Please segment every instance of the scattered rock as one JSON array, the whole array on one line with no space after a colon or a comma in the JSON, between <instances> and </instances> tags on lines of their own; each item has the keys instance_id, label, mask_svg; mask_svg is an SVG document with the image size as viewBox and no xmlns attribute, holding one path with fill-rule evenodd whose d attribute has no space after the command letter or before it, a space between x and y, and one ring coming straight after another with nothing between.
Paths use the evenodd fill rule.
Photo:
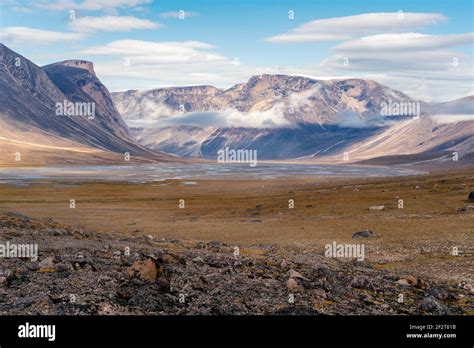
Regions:
<instances>
[{"instance_id":1,"label":"scattered rock","mask_svg":"<svg viewBox=\"0 0 474 348\"><path fill-rule=\"evenodd\" d=\"M196 263L204 263L204 261L202 257L200 256L198 256L192 259L192 261Z\"/></svg>"},{"instance_id":2,"label":"scattered rock","mask_svg":"<svg viewBox=\"0 0 474 348\"><path fill-rule=\"evenodd\" d=\"M223 246L223 243L222 243L218 241L211 241L207 243L206 246L208 249L217 252L219 252Z\"/></svg>"},{"instance_id":3,"label":"scattered rock","mask_svg":"<svg viewBox=\"0 0 474 348\"><path fill-rule=\"evenodd\" d=\"M362 276L357 276L359 277L354 277L350 284L353 288L365 289L366 290L375 291L375 288L372 282L369 278Z\"/></svg>"},{"instance_id":4,"label":"scattered rock","mask_svg":"<svg viewBox=\"0 0 474 348\"><path fill-rule=\"evenodd\" d=\"M457 210L461 212L474 211L474 206L473 204L469 204L467 205L462 208L461 208Z\"/></svg>"},{"instance_id":5,"label":"scattered rock","mask_svg":"<svg viewBox=\"0 0 474 348\"><path fill-rule=\"evenodd\" d=\"M421 305L420 303L419 309L427 313L437 315L443 315L450 314L445 305L438 300L431 296L429 296L422 300Z\"/></svg>"},{"instance_id":6,"label":"scattered rock","mask_svg":"<svg viewBox=\"0 0 474 348\"><path fill-rule=\"evenodd\" d=\"M398 284L402 286L409 286L409 284L407 280L405 279L400 279L397 281L397 285Z\"/></svg>"},{"instance_id":7,"label":"scattered rock","mask_svg":"<svg viewBox=\"0 0 474 348\"><path fill-rule=\"evenodd\" d=\"M293 278L289 278L287 281L287 287L290 292L294 293L299 291L299 286L297 281Z\"/></svg>"},{"instance_id":8,"label":"scattered rock","mask_svg":"<svg viewBox=\"0 0 474 348\"><path fill-rule=\"evenodd\" d=\"M352 237L353 238L369 238L373 236L373 232L370 230L363 230L365 231L360 231L353 234Z\"/></svg>"},{"instance_id":9,"label":"scattered rock","mask_svg":"<svg viewBox=\"0 0 474 348\"><path fill-rule=\"evenodd\" d=\"M385 206L383 205L373 205L375 206L371 206L370 205L369 210L375 210L380 211L385 209Z\"/></svg>"},{"instance_id":10,"label":"scattered rock","mask_svg":"<svg viewBox=\"0 0 474 348\"><path fill-rule=\"evenodd\" d=\"M42 273L55 272L54 263L54 258L52 257L48 257L44 259L39 263L39 269L38 271Z\"/></svg>"},{"instance_id":11,"label":"scattered rock","mask_svg":"<svg viewBox=\"0 0 474 348\"><path fill-rule=\"evenodd\" d=\"M256 245L249 247L256 252L243 253L236 259L230 246L220 242L185 242L167 239L149 242L145 236L121 236L88 232L78 239L74 229L56 236L53 231L65 228L54 221L23 220L0 213L0 239L16 242L34 239L41 247L40 263L22 259L0 259L0 311L0 315L88 315L187 314L194 315L325 314L334 315L365 314L458 314L469 313L470 303L466 300L472 297L472 287L467 282L454 286L431 279L429 284L413 275L400 278L397 272L389 269L379 270L369 262L349 262L326 258L311 248ZM392 299L401 291L400 285L404 286L403 292L410 301L409 305L401 305ZM298 293L297 303L286 304L287 292ZM355 239L373 236L372 231L357 232ZM123 257L125 244L134 252L128 257ZM50 273L35 273L42 268L55 270ZM179 302L180 294L185 294L185 303ZM70 301L70 293L76 296L75 304ZM19 233L16 237L10 233L13 228ZM7 277L5 270L12 270Z\"/></svg>"},{"instance_id":12,"label":"scattered rock","mask_svg":"<svg viewBox=\"0 0 474 348\"><path fill-rule=\"evenodd\" d=\"M409 275L411 276L404 277L399 279L397 282L399 285L408 286L416 286L418 283L418 281L416 277Z\"/></svg>"},{"instance_id":13,"label":"scattered rock","mask_svg":"<svg viewBox=\"0 0 474 348\"><path fill-rule=\"evenodd\" d=\"M474 286L471 284L464 282L460 282L462 283L458 284L458 287L469 291L472 294L474 294Z\"/></svg>"},{"instance_id":14,"label":"scattered rock","mask_svg":"<svg viewBox=\"0 0 474 348\"><path fill-rule=\"evenodd\" d=\"M157 269L155 261L150 258L146 260L135 261L126 271L126 278L130 279L134 278L138 278L145 281L152 282L156 281L158 269Z\"/></svg>"},{"instance_id":15,"label":"scattered rock","mask_svg":"<svg viewBox=\"0 0 474 348\"><path fill-rule=\"evenodd\" d=\"M113 307L113 305L107 302L106 302L99 304L98 314L101 315L112 315L116 313Z\"/></svg>"},{"instance_id":16,"label":"scattered rock","mask_svg":"<svg viewBox=\"0 0 474 348\"><path fill-rule=\"evenodd\" d=\"M289 275L290 280L292 278L307 280L309 279L305 277L300 273L291 269Z\"/></svg>"},{"instance_id":17,"label":"scattered rock","mask_svg":"<svg viewBox=\"0 0 474 348\"><path fill-rule=\"evenodd\" d=\"M430 288L428 292L431 296L435 297L435 298L443 301L456 299L456 297L448 291L446 289L438 288Z\"/></svg>"}]
</instances>

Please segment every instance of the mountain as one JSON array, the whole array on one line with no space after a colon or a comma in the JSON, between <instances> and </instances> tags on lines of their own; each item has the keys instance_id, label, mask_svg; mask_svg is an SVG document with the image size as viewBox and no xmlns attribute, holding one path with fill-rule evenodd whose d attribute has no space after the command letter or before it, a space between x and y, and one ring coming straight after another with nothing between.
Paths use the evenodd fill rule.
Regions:
<instances>
[{"instance_id":1,"label":"mountain","mask_svg":"<svg viewBox=\"0 0 474 348\"><path fill-rule=\"evenodd\" d=\"M326 156L341 152L349 144L356 143L365 139L376 133L379 128L362 128L355 130L351 128L341 128L334 126L327 126L323 128L317 125L306 125L293 128L245 128L239 127L217 128L204 128L189 126L168 127L162 128L132 128L132 132L140 143L151 149L174 153L183 157L202 157L212 159L216 158L217 151L226 147L234 149L258 149L258 159L265 160L277 160L290 159L307 156L313 157L320 156Z\"/></svg>"},{"instance_id":2,"label":"mountain","mask_svg":"<svg viewBox=\"0 0 474 348\"><path fill-rule=\"evenodd\" d=\"M354 162L380 157L403 156L396 161L408 161L421 158L440 158L457 149L462 156L474 152L472 144L474 140L473 119L460 119L456 116L473 115L473 97L468 97L447 103L431 104L414 100L400 92L369 80L354 79L321 81L298 76L262 75L250 78L248 82L223 90L210 86L164 88L141 92L135 90L111 94L112 98L125 119L132 127L132 135L143 145L153 150L170 152L185 157L215 158L218 150L225 147L237 149L257 149L259 159L299 159L329 162L341 162L345 152L350 154L349 161ZM418 105L412 109L402 109L407 106ZM384 112L383 108L390 106L391 110Z\"/></svg>"},{"instance_id":3,"label":"mountain","mask_svg":"<svg viewBox=\"0 0 474 348\"><path fill-rule=\"evenodd\" d=\"M424 106L428 113L438 115L436 114L457 115L474 115L474 95L473 95L447 102L431 104Z\"/></svg>"},{"instance_id":4,"label":"mountain","mask_svg":"<svg viewBox=\"0 0 474 348\"><path fill-rule=\"evenodd\" d=\"M271 75L265 74L251 77L247 83L238 84L228 89L224 90L209 86L203 86L164 88L141 92L135 90L124 92L113 93L112 97L117 108L127 121L133 121L140 120L145 121L162 120L174 115L179 115L184 112L189 113L234 110L240 113L256 113L256 117L265 115L257 114L268 112L281 115L288 124L327 124L340 122L340 118L347 117L343 113L350 111L356 114L358 118L367 119L380 115L382 102L414 102L411 98L402 93L372 81L359 79L333 80L317 80L299 76ZM268 126L273 124L270 116Z\"/></svg>"},{"instance_id":5,"label":"mountain","mask_svg":"<svg viewBox=\"0 0 474 348\"><path fill-rule=\"evenodd\" d=\"M225 90L209 86L165 88L142 92L132 91L113 93L112 98L125 119L132 127L132 135L143 145L153 150L170 152L185 157L216 158L217 150L227 147L235 149L257 149L259 159L297 159L335 163L343 160L344 153L348 153L350 162L366 161L381 157L386 165L391 161L402 163L424 159L430 160L448 156L457 150L465 158L474 159L474 100L472 96L445 103L431 104L414 100L400 92L369 80L354 79L321 81L298 76L262 75L253 77L246 83L242 83ZM383 112L383 107L392 106L391 112ZM402 109L408 105L415 108ZM406 112L415 110L415 115ZM398 115L395 106L399 106Z\"/></svg>"},{"instance_id":6,"label":"mountain","mask_svg":"<svg viewBox=\"0 0 474 348\"><path fill-rule=\"evenodd\" d=\"M465 161L474 162L474 118L453 122L442 122L433 117L422 117L418 119L404 120L393 124L389 127L383 128L362 140L352 144L344 149L353 161L366 161L373 164L399 164L439 159L452 161L453 152L457 152L461 163ZM335 160L337 156L329 156L324 160L328 161Z\"/></svg>"},{"instance_id":7,"label":"mountain","mask_svg":"<svg viewBox=\"0 0 474 348\"><path fill-rule=\"evenodd\" d=\"M66 61L49 65L42 68L0 43L0 138L3 158L8 162L13 158L13 153L18 152L22 154L22 164L28 163L65 162L74 163L75 158L80 162L112 162L116 160L123 161L123 153L128 152L134 157L152 160L174 160L170 156L153 152L139 144L131 137L129 129L114 106L109 92L96 76L91 62L79 61ZM95 114L77 114L65 112L67 110L78 110L65 108L60 112L58 105L81 107L87 105Z\"/></svg>"},{"instance_id":8,"label":"mountain","mask_svg":"<svg viewBox=\"0 0 474 348\"><path fill-rule=\"evenodd\" d=\"M455 151L466 160L474 160L473 96L445 103L429 104L414 100L402 93L371 80L353 79L321 81L304 77L279 75L260 75L227 89L204 86L165 88L141 92L136 90L111 94L95 75L93 63L81 60L69 60L40 67L0 43L0 164L20 164L81 163L108 164L124 163L124 152L130 153L134 162L181 161L175 156L215 158L219 149L226 147L237 149L257 149L259 159L275 160L294 159L334 163L342 161L343 154L348 153L350 162L364 161L373 163L377 157L384 162L400 163L447 158ZM19 163L14 160L18 152L21 156Z\"/></svg>"},{"instance_id":9,"label":"mountain","mask_svg":"<svg viewBox=\"0 0 474 348\"><path fill-rule=\"evenodd\" d=\"M52 81L70 101L77 102L82 102L93 101L97 107L95 111L100 127L122 139L132 140L127 126L121 117L114 105L109 92L96 76L91 62L75 60L70 60L52 64L42 67Z\"/></svg>"}]
</instances>

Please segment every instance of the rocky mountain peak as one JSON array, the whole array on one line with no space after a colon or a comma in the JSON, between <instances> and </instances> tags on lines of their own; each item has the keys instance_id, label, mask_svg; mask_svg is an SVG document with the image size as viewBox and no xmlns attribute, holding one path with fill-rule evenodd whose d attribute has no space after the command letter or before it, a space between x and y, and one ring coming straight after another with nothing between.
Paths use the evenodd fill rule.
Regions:
<instances>
[{"instance_id":1,"label":"rocky mountain peak","mask_svg":"<svg viewBox=\"0 0 474 348\"><path fill-rule=\"evenodd\" d=\"M64 61L63 61L51 64L51 66L62 66L73 67L82 69L87 70L90 74L95 75L94 66L92 62L84 60L66 60Z\"/></svg>"}]
</instances>

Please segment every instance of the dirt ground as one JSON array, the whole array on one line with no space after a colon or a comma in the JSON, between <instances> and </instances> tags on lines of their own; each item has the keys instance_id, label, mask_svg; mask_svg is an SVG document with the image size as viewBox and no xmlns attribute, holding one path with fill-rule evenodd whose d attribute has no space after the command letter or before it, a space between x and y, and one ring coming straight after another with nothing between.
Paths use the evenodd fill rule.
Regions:
<instances>
[{"instance_id":1,"label":"dirt ground","mask_svg":"<svg viewBox=\"0 0 474 348\"><path fill-rule=\"evenodd\" d=\"M233 245L273 245L299 247L305 252L323 255L326 243L355 243L352 234L369 228L374 234L373 238L364 239L366 260L374 263L374 267L381 269L392 269L448 281L464 281L473 284L474 254L474 210L462 209L470 204L467 199L469 192L474 191L474 175L472 171L459 171L409 177L344 179L328 178L291 178L267 180L196 180L192 183L176 180L147 184L42 182L20 187L0 185L0 212L17 212L37 218L49 217L64 224L100 232L114 232L132 235L151 235L157 238L210 241L215 240ZM374 205L384 205L384 210L369 210ZM75 200L75 208L70 207L71 199ZM399 199L403 200L403 208L399 208ZM291 200L295 201L294 208L290 208ZM459 255L452 255L456 247Z\"/></svg>"}]
</instances>

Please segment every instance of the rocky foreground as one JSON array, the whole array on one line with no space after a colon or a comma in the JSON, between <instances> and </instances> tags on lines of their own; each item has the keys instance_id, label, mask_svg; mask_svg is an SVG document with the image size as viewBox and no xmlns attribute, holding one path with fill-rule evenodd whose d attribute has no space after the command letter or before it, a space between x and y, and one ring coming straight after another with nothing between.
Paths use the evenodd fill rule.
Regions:
<instances>
[{"instance_id":1,"label":"rocky foreground","mask_svg":"<svg viewBox=\"0 0 474 348\"><path fill-rule=\"evenodd\" d=\"M38 244L38 261L27 258L0 258L0 314L57 314L61 315L154 314L345 314L443 314L456 315L473 313L473 289L465 284L440 283L410 275L374 269L366 262L336 260L295 248L267 246L259 246L238 248L218 242L181 241L166 239L157 240L150 236L131 237L122 235L87 232L62 225L49 219L39 220L12 213L0 214L0 243Z\"/></svg>"}]
</instances>

